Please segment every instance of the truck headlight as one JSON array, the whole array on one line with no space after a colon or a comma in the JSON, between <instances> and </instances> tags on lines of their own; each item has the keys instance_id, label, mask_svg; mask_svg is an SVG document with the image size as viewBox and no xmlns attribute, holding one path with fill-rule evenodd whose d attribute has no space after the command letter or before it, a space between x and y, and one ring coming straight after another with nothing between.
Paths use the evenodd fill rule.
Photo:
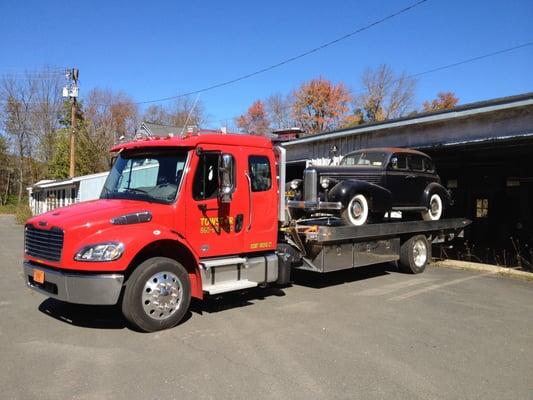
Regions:
<instances>
[{"instance_id":1,"label":"truck headlight","mask_svg":"<svg viewBox=\"0 0 533 400\"><path fill-rule=\"evenodd\" d=\"M103 243L87 246L83 248L77 252L74 258L77 261L97 262L108 261L112 261L116 260L122 256L124 249L124 245L119 242L109 242L107 243Z\"/></svg>"},{"instance_id":2,"label":"truck headlight","mask_svg":"<svg viewBox=\"0 0 533 400\"><path fill-rule=\"evenodd\" d=\"M321 179L321 185L323 189L327 189L329 186L331 182L330 179L326 178L322 178L324 179Z\"/></svg>"},{"instance_id":3,"label":"truck headlight","mask_svg":"<svg viewBox=\"0 0 533 400\"><path fill-rule=\"evenodd\" d=\"M290 188L294 190L298 189L299 185L300 185L300 181L296 179L290 182Z\"/></svg>"}]
</instances>

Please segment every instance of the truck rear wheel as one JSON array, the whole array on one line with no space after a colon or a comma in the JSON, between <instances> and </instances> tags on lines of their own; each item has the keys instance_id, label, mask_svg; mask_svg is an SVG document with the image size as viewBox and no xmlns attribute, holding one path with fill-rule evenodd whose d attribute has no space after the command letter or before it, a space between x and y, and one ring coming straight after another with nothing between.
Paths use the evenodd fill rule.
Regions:
<instances>
[{"instance_id":1,"label":"truck rear wheel","mask_svg":"<svg viewBox=\"0 0 533 400\"><path fill-rule=\"evenodd\" d=\"M127 281L122 303L122 311L127 320L140 330L150 332L166 329L174 326L180 322L189 308L191 295L190 284L188 274L184 267L175 260L163 257L153 257L138 265Z\"/></svg>"},{"instance_id":2,"label":"truck rear wheel","mask_svg":"<svg viewBox=\"0 0 533 400\"><path fill-rule=\"evenodd\" d=\"M418 235L412 237L403 243L400 248L400 259L399 266L401 271L406 273L417 274L424 271L431 258L431 246L425 235Z\"/></svg>"}]
</instances>

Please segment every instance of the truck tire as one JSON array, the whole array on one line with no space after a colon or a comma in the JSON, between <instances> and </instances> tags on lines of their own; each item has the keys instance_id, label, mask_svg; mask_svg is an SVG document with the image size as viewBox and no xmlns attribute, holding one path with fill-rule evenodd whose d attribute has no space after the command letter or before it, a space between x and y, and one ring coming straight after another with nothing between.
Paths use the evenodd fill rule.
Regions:
<instances>
[{"instance_id":1,"label":"truck tire","mask_svg":"<svg viewBox=\"0 0 533 400\"><path fill-rule=\"evenodd\" d=\"M401 245L400 250L400 258L399 267L402 272L414 274L420 273L424 271L431 258L431 246L425 235L418 235L410 238Z\"/></svg>"},{"instance_id":2,"label":"truck tire","mask_svg":"<svg viewBox=\"0 0 533 400\"><path fill-rule=\"evenodd\" d=\"M185 315L190 305L191 292L188 274L184 267L173 259L162 257L154 257L143 262L137 266L127 281L122 302L122 312L126 319L137 328L146 332L151 332L171 328L180 322Z\"/></svg>"}]
</instances>

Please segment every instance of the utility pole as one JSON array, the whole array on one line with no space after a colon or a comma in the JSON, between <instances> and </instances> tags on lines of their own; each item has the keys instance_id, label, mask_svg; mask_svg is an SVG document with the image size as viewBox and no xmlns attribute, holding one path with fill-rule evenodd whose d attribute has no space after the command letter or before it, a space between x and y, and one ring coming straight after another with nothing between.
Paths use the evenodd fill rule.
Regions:
<instances>
[{"instance_id":1,"label":"utility pole","mask_svg":"<svg viewBox=\"0 0 533 400\"><path fill-rule=\"evenodd\" d=\"M63 88L63 97L68 97L71 101L71 121L70 144L70 156L69 177L71 178L75 176L75 162L76 134L76 127L77 99L79 91L78 85L78 81L79 71L76 67L66 71L66 77L69 82L68 86Z\"/></svg>"}]
</instances>

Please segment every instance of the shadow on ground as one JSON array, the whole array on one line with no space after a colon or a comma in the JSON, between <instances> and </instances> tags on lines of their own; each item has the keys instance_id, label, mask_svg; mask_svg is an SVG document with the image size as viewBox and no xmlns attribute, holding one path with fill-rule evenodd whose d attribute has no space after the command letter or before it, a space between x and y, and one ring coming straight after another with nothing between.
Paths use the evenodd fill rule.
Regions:
<instances>
[{"instance_id":1,"label":"shadow on ground","mask_svg":"<svg viewBox=\"0 0 533 400\"><path fill-rule=\"evenodd\" d=\"M123 316L119 306L93 306L72 304L49 298L40 304L39 311L48 316L68 324L81 327L97 329L122 329L127 328L135 330ZM273 296L285 296L285 288L269 286L264 288L260 287L244 291L232 292L217 296L208 296L202 301L192 299L190 309L180 324L191 318L192 314L203 315L203 313L215 313L239 307L249 306ZM318 289L367 279L385 275L397 270L395 264L382 264L321 274L302 270L293 271L292 285L299 285Z\"/></svg>"},{"instance_id":2,"label":"shadow on ground","mask_svg":"<svg viewBox=\"0 0 533 400\"><path fill-rule=\"evenodd\" d=\"M65 323L81 327L105 329L122 329L127 327L127 323L118 306L95 306L72 304L63 302L55 299L49 298L40 304L39 309L42 313Z\"/></svg>"},{"instance_id":3,"label":"shadow on ground","mask_svg":"<svg viewBox=\"0 0 533 400\"><path fill-rule=\"evenodd\" d=\"M292 280L294 284L318 289L348 283L359 281L390 274L390 272L397 272L398 269L395 263L386 263L384 264L380 264L342 270L323 274L304 270L295 270L292 274Z\"/></svg>"}]
</instances>

